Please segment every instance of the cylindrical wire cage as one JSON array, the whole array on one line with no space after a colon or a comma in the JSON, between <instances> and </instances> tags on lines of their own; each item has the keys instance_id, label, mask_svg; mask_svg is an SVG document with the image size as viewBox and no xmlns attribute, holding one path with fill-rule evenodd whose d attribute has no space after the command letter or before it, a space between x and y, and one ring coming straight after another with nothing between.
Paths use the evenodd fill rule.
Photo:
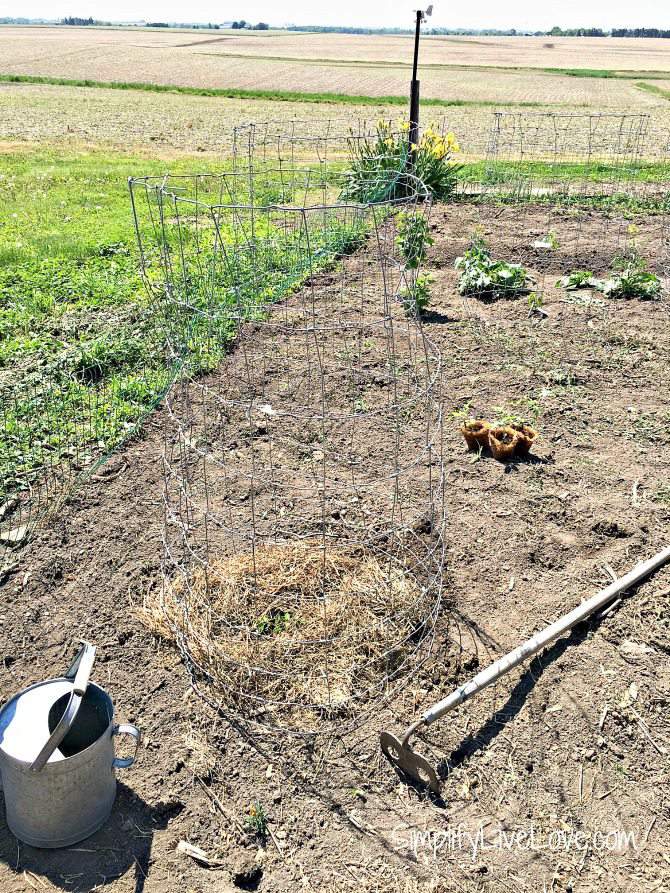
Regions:
<instances>
[{"instance_id":1,"label":"cylindrical wire cage","mask_svg":"<svg viewBox=\"0 0 670 893\"><path fill-rule=\"evenodd\" d=\"M427 657L440 601L443 560L442 515L441 415L436 398L440 373L439 353L426 336L413 299L419 264L407 262L407 232L424 231L430 202L424 188L403 166L396 169L390 198L365 202L343 199L341 166L292 156L289 163L253 165L210 177L138 179L131 184L144 269L172 351L183 357L184 375L168 396L165 459L165 571L163 588L148 598L143 614L153 628L177 642L203 695L220 709L262 726L309 733L357 722ZM374 195L383 177L374 174Z\"/></svg>"}]
</instances>

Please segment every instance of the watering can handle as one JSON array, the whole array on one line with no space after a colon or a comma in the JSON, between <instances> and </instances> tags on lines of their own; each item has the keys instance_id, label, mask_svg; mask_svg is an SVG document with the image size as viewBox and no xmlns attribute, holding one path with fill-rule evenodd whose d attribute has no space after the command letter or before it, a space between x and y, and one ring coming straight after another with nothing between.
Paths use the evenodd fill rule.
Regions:
<instances>
[{"instance_id":1,"label":"watering can handle","mask_svg":"<svg viewBox=\"0 0 670 893\"><path fill-rule=\"evenodd\" d=\"M42 770L53 753L68 733L77 715L83 697L86 691L95 656L95 647L87 642L82 642L82 647L65 675L66 679L72 680L73 685L69 700L63 715L53 731L50 737L30 767L32 772L38 772Z\"/></svg>"},{"instance_id":2,"label":"watering can handle","mask_svg":"<svg viewBox=\"0 0 670 893\"><path fill-rule=\"evenodd\" d=\"M96 650L94 645L82 640L82 646L70 667L65 674L65 678L73 681L73 689L76 694L83 696L86 691L94 662Z\"/></svg>"},{"instance_id":3,"label":"watering can handle","mask_svg":"<svg viewBox=\"0 0 670 893\"><path fill-rule=\"evenodd\" d=\"M133 765L136 759L138 750L141 740L141 734L138 728L130 724L122 724L114 726L112 736L124 734L131 736L135 742L135 747L132 757L124 758L115 757L112 764L114 769L119 768L128 768Z\"/></svg>"}]
</instances>

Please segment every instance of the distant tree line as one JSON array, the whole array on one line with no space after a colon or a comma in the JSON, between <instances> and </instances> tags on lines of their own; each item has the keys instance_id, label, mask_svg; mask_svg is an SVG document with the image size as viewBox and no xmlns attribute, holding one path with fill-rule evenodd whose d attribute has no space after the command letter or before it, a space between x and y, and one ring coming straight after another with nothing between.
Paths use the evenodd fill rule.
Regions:
<instances>
[{"instance_id":1,"label":"distant tree line","mask_svg":"<svg viewBox=\"0 0 670 893\"><path fill-rule=\"evenodd\" d=\"M652 38L670 38L670 29L646 28L622 28L620 29L612 29L611 33L612 37L629 37Z\"/></svg>"},{"instance_id":2,"label":"distant tree line","mask_svg":"<svg viewBox=\"0 0 670 893\"><path fill-rule=\"evenodd\" d=\"M555 25L548 33L548 36L602 37L608 36L608 32L598 28L585 28L563 29Z\"/></svg>"},{"instance_id":3,"label":"distant tree line","mask_svg":"<svg viewBox=\"0 0 670 893\"><path fill-rule=\"evenodd\" d=\"M511 29L426 28L425 33L430 35L473 36L528 36L613 37L670 38L670 29L646 28L620 28L609 31L598 28L576 28L564 29L556 25L549 31L535 31ZM414 29L406 28L370 28L343 26L291 25L286 26L286 30L291 31L354 34L369 35L405 35L414 33Z\"/></svg>"},{"instance_id":4,"label":"distant tree line","mask_svg":"<svg viewBox=\"0 0 670 893\"><path fill-rule=\"evenodd\" d=\"M587 28L565 29L556 26L548 32L548 36L610 37L661 38L670 38L670 29L646 28L619 28L608 31L597 28Z\"/></svg>"},{"instance_id":5,"label":"distant tree line","mask_svg":"<svg viewBox=\"0 0 670 893\"><path fill-rule=\"evenodd\" d=\"M540 36L563 37L670 38L670 29L650 28L614 28L608 31L598 28L563 28L555 26L549 31L536 31L509 29L426 28L426 34L437 36L442 35L465 36ZM361 35L407 35L415 33L413 28L369 28L345 26L296 25L292 24L275 30L285 30L295 32L360 34ZM138 23L140 27L206 29L218 30L229 27L236 30L269 30L270 24L261 21L255 25L245 20L236 20L231 22L219 23L159 22ZM72 26L110 26L112 22L95 20L91 17L86 18L70 16L57 21L46 19L33 19L22 17L0 17L0 25L58 24Z\"/></svg>"},{"instance_id":6,"label":"distant tree line","mask_svg":"<svg viewBox=\"0 0 670 893\"><path fill-rule=\"evenodd\" d=\"M91 17L87 18L74 17L66 17L60 20L60 24L65 25L76 26L108 25L112 23L95 20Z\"/></svg>"},{"instance_id":7,"label":"distant tree line","mask_svg":"<svg viewBox=\"0 0 670 893\"><path fill-rule=\"evenodd\" d=\"M233 21L231 25L232 29L267 30L269 30L269 23L260 22L254 25L243 20L238 21Z\"/></svg>"}]
</instances>

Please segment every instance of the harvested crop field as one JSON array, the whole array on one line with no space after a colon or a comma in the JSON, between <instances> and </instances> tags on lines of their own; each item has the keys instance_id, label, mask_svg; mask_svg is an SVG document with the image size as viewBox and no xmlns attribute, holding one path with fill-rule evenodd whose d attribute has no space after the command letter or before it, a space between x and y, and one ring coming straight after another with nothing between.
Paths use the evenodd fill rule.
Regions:
<instances>
[{"instance_id":1,"label":"harvested crop field","mask_svg":"<svg viewBox=\"0 0 670 893\"><path fill-rule=\"evenodd\" d=\"M175 154L207 154L207 163L226 154L233 129L245 121L297 121L305 131L316 134L329 123L344 132L350 126L352 106L322 102L279 102L262 99L243 99L54 85L0 83L0 114L3 122L0 140L0 151L10 153L42 143L74 150L110 147L139 150L150 157L158 153L168 167ZM437 122L446 129L454 132L464 153L480 157L485 156L496 111L520 111L505 99L498 104L426 108L424 115L425 122ZM652 101L636 110L651 115L645 152L660 157L667 151L670 128L670 103L660 97L640 92L638 97ZM379 117L396 122L404 113L401 106L380 104L356 110L356 120L368 119L373 124ZM591 108L564 105L559 109L562 114L587 114ZM630 111L622 106L599 110L618 114ZM551 106L527 110L540 113L551 111Z\"/></svg>"},{"instance_id":2,"label":"harvested crop field","mask_svg":"<svg viewBox=\"0 0 670 893\"><path fill-rule=\"evenodd\" d=\"M140 147L148 154L159 152L165 163L169 164L170 150L191 154L206 153L220 158L228 153L233 128L247 121L297 120L311 123L315 132L330 119L346 120L347 107L328 103L275 102L261 99L239 99L65 86L0 83L1 141L11 144L4 151L18 148L15 143L69 144L74 147L111 146ZM458 115L480 120L479 133L483 141L491 123L491 108L479 109L454 109ZM395 120L403 111L397 107L380 104L363 110L374 121L379 115ZM436 117L443 110L435 109Z\"/></svg>"},{"instance_id":3,"label":"harvested crop field","mask_svg":"<svg viewBox=\"0 0 670 893\"><path fill-rule=\"evenodd\" d=\"M177 651L151 637L132 610L159 578L163 483L164 413L155 415L143 438L118 453L14 562L2 587L4 656L0 679L5 692L61 671L71 639L93 633L101 648L97 675L110 690L123 720L135 722L146 731L140 759L126 779L111 823L75 851L42 852L20 846L0 824L0 886L8 893L39 889L84 893L98 886L115 891L213 893L231 888L420 891L661 891L670 884L666 845L670 830L668 625L670 570L661 570L607 616L587 623L438 724L416 746L446 770L442 801L403 784L378 754L379 729L401 730L424 708L530 634L607 583L606 564L620 574L663 547L670 518L669 402L658 384L668 379L668 293L659 301L574 298L552 284L579 262L605 276L620 246L602 238L635 222L639 248L668 289L662 217L637 215L626 219L594 210L551 213L543 206L506 207L463 204L435 207L431 220L434 242L425 267L436 276L424 330L441 349L444 365L447 578L434 655L394 701L349 735L328 737L315 745L274 736L245 738L194 696ZM478 224L496 255L521 261L544 286L545 320L531 318L524 297L485 304L458 296L453 264ZM530 459L505 465L466 450L454 414L467 404L472 412L488 418L521 404L536 414L540 437ZM176 849L182 839L203 849L209 868ZM532 246L551 225L558 247L546 253ZM209 378L225 385L226 364ZM259 834L259 805L266 819L266 835Z\"/></svg>"},{"instance_id":4,"label":"harvested crop field","mask_svg":"<svg viewBox=\"0 0 670 893\"><path fill-rule=\"evenodd\" d=\"M194 32L111 29L4 27L0 31L4 51L0 74L190 86L201 88L230 88L252 90L323 92L377 96L404 95L411 57L411 39L402 37L281 33L261 34L220 33L215 38ZM424 41L421 71L423 97L449 101L504 103L535 103L558 106L621 107L661 105L664 100L640 90L635 83L647 75L655 79L670 69L663 41L626 39L457 38L428 36ZM569 76L572 69L580 69L584 77ZM602 70L613 76L597 76Z\"/></svg>"},{"instance_id":5,"label":"harvested crop field","mask_svg":"<svg viewBox=\"0 0 670 893\"><path fill-rule=\"evenodd\" d=\"M317 61L411 63L412 40L410 36L359 35L283 32L264 33L225 31L214 34L190 31L146 29L2 26L3 39L12 42L11 61L20 64L33 64L47 57L92 56L94 48L107 57L120 50L144 49L148 51L185 50L190 55L204 51L233 56L296 58ZM606 38L492 37L426 36L421 56L424 65L456 64L466 66L582 68L586 58L590 69L625 71L670 71L665 39Z\"/></svg>"}]
</instances>

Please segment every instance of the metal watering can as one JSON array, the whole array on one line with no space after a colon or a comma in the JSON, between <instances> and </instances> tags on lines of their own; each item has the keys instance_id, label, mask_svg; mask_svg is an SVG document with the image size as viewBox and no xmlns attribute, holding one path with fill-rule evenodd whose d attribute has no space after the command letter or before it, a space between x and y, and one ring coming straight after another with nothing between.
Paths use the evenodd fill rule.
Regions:
<instances>
[{"instance_id":1,"label":"metal watering can","mask_svg":"<svg viewBox=\"0 0 670 893\"><path fill-rule=\"evenodd\" d=\"M129 768L134 763L140 741L140 732L134 725L113 725L113 703L103 688L89 681L95 655L94 645L84 644L65 676L32 685L15 696L0 710L0 774L4 790L7 824L14 835L23 842L36 847L52 848L69 846L91 835L101 827L110 815L116 793L116 768ZM130 735L135 741L135 751L131 758L115 758L114 737L120 734Z\"/></svg>"}]
</instances>

